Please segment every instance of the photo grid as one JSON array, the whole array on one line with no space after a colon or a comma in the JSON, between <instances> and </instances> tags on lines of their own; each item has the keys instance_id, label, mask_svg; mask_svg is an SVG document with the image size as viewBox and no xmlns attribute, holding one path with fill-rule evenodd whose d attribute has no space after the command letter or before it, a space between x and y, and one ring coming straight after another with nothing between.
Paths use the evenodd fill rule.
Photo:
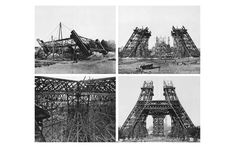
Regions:
<instances>
[{"instance_id":1,"label":"photo grid","mask_svg":"<svg viewBox=\"0 0 235 148\"><path fill-rule=\"evenodd\" d=\"M200 58L201 54L200 41L200 6L35 6L35 96L34 100L35 124L35 142L143 142L200 142Z\"/></svg>"}]
</instances>

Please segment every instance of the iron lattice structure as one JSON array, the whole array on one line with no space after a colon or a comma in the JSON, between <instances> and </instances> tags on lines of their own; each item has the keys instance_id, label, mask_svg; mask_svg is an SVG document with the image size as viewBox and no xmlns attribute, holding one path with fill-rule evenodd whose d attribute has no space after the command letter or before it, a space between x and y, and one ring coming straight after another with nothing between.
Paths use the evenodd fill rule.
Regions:
<instances>
[{"instance_id":1,"label":"iron lattice structure","mask_svg":"<svg viewBox=\"0 0 235 148\"><path fill-rule=\"evenodd\" d=\"M127 42L123 49L122 53L122 57L145 57L149 55L148 45L148 41L151 35L151 33L147 27L143 29L136 27L134 30L134 31Z\"/></svg>"},{"instance_id":2,"label":"iron lattice structure","mask_svg":"<svg viewBox=\"0 0 235 148\"><path fill-rule=\"evenodd\" d=\"M65 56L66 53L72 54L74 57L69 57L72 59L74 59L76 55L79 59L83 59L86 58L92 54L92 52L99 52L105 55L106 54L108 53L107 50L106 50L98 39L94 40L90 39L85 37L79 36L75 30L72 30L69 38L66 38L62 39L62 31L61 24L60 22L59 36L58 40L46 41L45 43L43 40L37 39L37 41L47 55L53 53L53 54L56 53L60 55Z\"/></svg>"},{"instance_id":3,"label":"iron lattice structure","mask_svg":"<svg viewBox=\"0 0 235 148\"><path fill-rule=\"evenodd\" d=\"M176 47L177 51L177 53L176 53L178 57L199 57L200 55L200 51L198 49L190 36L184 26L181 27L183 28L175 28L173 25L172 29L171 34L174 40L174 46Z\"/></svg>"},{"instance_id":4,"label":"iron lattice structure","mask_svg":"<svg viewBox=\"0 0 235 148\"><path fill-rule=\"evenodd\" d=\"M42 115L35 109L35 125L41 124L40 128L45 141L54 141L73 142L84 141L82 142L91 141L115 141L115 86L116 82L115 77L100 79L86 80L80 81L76 81L54 78L35 76L35 101L36 109L39 108L45 112L48 112L49 116L42 119L41 123L36 119ZM37 131L38 126L35 126L35 141L40 141L40 139L37 139Z\"/></svg>"},{"instance_id":5,"label":"iron lattice structure","mask_svg":"<svg viewBox=\"0 0 235 148\"><path fill-rule=\"evenodd\" d=\"M182 106L177 96L175 91L175 87L173 86L172 82L168 83L164 82L163 88L164 92L165 100L152 100L153 95L153 82L147 82L145 81L141 90L140 95L136 104L127 118L121 128L121 132L122 138L142 138L147 136L148 134L146 127L146 119L149 114L153 117L153 136L164 136L164 119L166 115L170 115L172 123L171 124L171 136L176 137L181 137L190 136L190 129L195 128L193 123Z\"/></svg>"}]
</instances>

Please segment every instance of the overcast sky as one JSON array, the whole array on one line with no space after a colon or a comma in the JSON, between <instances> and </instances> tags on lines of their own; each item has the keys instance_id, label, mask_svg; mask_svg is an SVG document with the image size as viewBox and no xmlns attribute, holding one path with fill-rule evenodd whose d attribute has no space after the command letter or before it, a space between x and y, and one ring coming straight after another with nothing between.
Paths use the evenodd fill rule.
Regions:
<instances>
[{"instance_id":1,"label":"overcast sky","mask_svg":"<svg viewBox=\"0 0 235 148\"><path fill-rule=\"evenodd\" d=\"M80 35L88 38L95 39L115 40L115 6L35 6L35 38L39 38L43 40L50 40L52 34L58 38L58 28L53 32L57 25L58 26L60 21L70 29L74 29ZM63 27L63 37L69 37L70 31L65 27Z\"/></svg>"},{"instance_id":2,"label":"overcast sky","mask_svg":"<svg viewBox=\"0 0 235 148\"><path fill-rule=\"evenodd\" d=\"M133 32L134 27L148 27L152 33L152 35L149 40L149 48L151 48L155 43L156 36L160 36L164 37L171 36L170 34L173 25L179 27L183 26L187 29L189 34L195 43L197 47L200 47L200 6L120 6L119 9L119 47L124 46ZM170 38L172 45L172 38Z\"/></svg>"},{"instance_id":3,"label":"overcast sky","mask_svg":"<svg viewBox=\"0 0 235 148\"><path fill-rule=\"evenodd\" d=\"M179 100L180 100L181 104L195 125L200 125L200 80L198 76L183 76L185 77L177 76L170 76L166 77L156 76L144 76L140 77L132 76L121 76L120 78L119 76L118 95L118 126L121 126L124 122L136 103L140 94L141 90L140 89L143 85L144 81L148 81L153 80L154 89L154 93L153 100L162 100L164 99L163 92L163 80L172 80L173 83L176 88L176 92ZM147 119L147 127L151 126L152 124L152 118L150 115ZM166 121L169 122L170 120Z\"/></svg>"}]
</instances>

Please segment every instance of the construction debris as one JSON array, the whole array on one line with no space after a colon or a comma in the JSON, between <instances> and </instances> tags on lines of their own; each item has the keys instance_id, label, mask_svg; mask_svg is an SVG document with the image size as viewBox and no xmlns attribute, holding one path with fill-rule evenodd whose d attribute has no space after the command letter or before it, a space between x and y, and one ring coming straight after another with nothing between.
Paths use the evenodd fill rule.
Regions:
<instances>
[{"instance_id":1,"label":"construction debris","mask_svg":"<svg viewBox=\"0 0 235 148\"><path fill-rule=\"evenodd\" d=\"M151 71L144 71L147 70L153 69L157 68L160 72L160 66L155 66L151 63L149 64L144 64L140 65L137 69L136 67L136 72L139 73L151 73Z\"/></svg>"},{"instance_id":2,"label":"construction debris","mask_svg":"<svg viewBox=\"0 0 235 148\"><path fill-rule=\"evenodd\" d=\"M139 67L144 70L145 69L153 69L153 64L142 64L144 65L140 65Z\"/></svg>"}]
</instances>

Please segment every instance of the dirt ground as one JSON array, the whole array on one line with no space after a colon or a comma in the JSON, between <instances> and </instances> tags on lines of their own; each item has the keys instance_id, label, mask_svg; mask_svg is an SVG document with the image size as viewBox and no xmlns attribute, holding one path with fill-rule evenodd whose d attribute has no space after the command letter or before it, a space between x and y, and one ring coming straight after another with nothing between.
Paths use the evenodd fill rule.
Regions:
<instances>
[{"instance_id":1,"label":"dirt ground","mask_svg":"<svg viewBox=\"0 0 235 148\"><path fill-rule=\"evenodd\" d=\"M198 58L189 58L179 59L169 60L165 60L150 58L119 58L118 71L121 74L129 74L133 73L138 74L140 73L159 74L200 74L200 59ZM143 64L153 64L154 69L148 69L141 71L137 69L138 67Z\"/></svg>"},{"instance_id":2,"label":"dirt ground","mask_svg":"<svg viewBox=\"0 0 235 148\"><path fill-rule=\"evenodd\" d=\"M103 59L93 60L89 60L79 61L76 63L75 63L72 61L59 61L52 65L48 64L48 66L35 67L35 73L38 74L114 74L115 72L115 59L105 58ZM38 59L37 62L38 63L39 63ZM44 61L41 62L45 62L45 59Z\"/></svg>"}]
</instances>

